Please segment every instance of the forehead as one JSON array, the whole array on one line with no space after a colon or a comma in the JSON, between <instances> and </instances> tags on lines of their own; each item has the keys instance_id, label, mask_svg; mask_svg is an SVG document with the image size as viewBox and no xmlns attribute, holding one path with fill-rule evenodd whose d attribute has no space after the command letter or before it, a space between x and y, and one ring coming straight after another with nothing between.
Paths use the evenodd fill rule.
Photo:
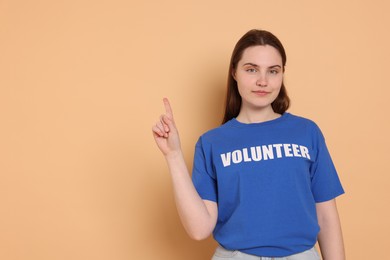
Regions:
<instances>
[{"instance_id":1,"label":"forehead","mask_svg":"<svg viewBox=\"0 0 390 260\"><path fill-rule=\"evenodd\" d=\"M259 45L255 46L252 46L245 49L239 62L240 63L249 63L247 62L254 63L260 65L282 65L282 58L278 50L272 46L268 45Z\"/></svg>"}]
</instances>

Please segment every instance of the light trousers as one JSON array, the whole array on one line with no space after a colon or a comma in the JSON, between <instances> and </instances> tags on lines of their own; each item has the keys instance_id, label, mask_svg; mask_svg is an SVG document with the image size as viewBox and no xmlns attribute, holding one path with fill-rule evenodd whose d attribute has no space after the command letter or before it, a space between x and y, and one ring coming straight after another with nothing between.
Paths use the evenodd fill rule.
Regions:
<instances>
[{"instance_id":1,"label":"light trousers","mask_svg":"<svg viewBox=\"0 0 390 260\"><path fill-rule=\"evenodd\" d=\"M319 260L321 259L317 251L314 247L312 249L293 255L285 257L261 257L244 253L236 250L235 251L229 250L226 249L220 246L218 246L213 257L212 256L212 260L229 260L227 259L234 260Z\"/></svg>"}]
</instances>

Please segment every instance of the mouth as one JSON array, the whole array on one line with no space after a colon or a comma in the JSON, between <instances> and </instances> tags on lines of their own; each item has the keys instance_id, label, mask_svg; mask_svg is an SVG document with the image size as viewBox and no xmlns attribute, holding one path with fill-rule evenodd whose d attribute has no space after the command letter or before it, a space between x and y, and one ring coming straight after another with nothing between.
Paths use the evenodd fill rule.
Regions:
<instances>
[{"instance_id":1,"label":"mouth","mask_svg":"<svg viewBox=\"0 0 390 260\"><path fill-rule=\"evenodd\" d=\"M270 92L265 91L261 90L257 90L259 91L252 91L252 93L254 93L256 95L260 96L264 96L270 93Z\"/></svg>"}]
</instances>

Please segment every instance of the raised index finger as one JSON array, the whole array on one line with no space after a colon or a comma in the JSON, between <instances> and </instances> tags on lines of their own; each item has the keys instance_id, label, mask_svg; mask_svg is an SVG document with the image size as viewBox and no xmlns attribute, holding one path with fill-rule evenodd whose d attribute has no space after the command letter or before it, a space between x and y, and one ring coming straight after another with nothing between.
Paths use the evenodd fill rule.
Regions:
<instances>
[{"instance_id":1,"label":"raised index finger","mask_svg":"<svg viewBox=\"0 0 390 260\"><path fill-rule=\"evenodd\" d=\"M166 113L168 115L172 118L173 118L173 114L172 109L170 105L169 100L166 98L164 98L163 101Z\"/></svg>"}]
</instances>

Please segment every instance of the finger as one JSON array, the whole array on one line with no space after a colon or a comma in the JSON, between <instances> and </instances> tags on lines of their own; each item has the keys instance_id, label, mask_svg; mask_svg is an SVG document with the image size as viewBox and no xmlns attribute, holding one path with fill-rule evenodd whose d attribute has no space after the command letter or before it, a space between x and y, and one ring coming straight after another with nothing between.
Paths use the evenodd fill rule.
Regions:
<instances>
[{"instance_id":1,"label":"finger","mask_svg":"<svg viewBox=\"0 0 390 260\"><path fill-rule=\"evenodd\" d=\"M157 126L153 126L152 129L152 131L155 137L163 137L164 135L164 134Z\"/></svg>"},{"instance_id":2,"label":"finger","mask_svg":"<svg viewBox=\"0 0 390 260\"><path fill-rule=\"evenodd\" d=\"M162 128L161 124L157 123L154 127L153 125L152 131L154 132L155 136L160 137L168 137L168 133L164 131L163 126Z\"/></svg>"},{"instance_id":3,"label":"finger","mask_svg":"<svg viewBox=\"0 0 390 260\"><path fill-rule=\"evenodd\" d=\"M167 132L167 128L168 129L165 125L161 118L160 117L160 121L157 122L156 125L162 132Z\"/></svg>"},{"instance_id":4,"label":"finger","mask_svg":"<svg viewBox=\"0 0 390 260\"><path fill-rule=\"evenodd\" d=\"M173 119L166 115L164 115L163 114L162 119L163 124L167 126L167 132L169 132L176 131L176 127L174 122Z\"/></svg>"},{"instance_id":5,"label":"finger","mask_svg":"<svg viewBox=\"0 0 390 260\"><path fill-rule=\"evenodd\" d=\"M170 130L168 126L164 123L162 117L161 117L159 122L157 122L156 126L158 127L163 134L164 137L168 137L168 134Z\"/></svg>"},{"instance_id":6,"label":"finger","mask_svg":"<svg viewBox=\"0 0 390 260\"><path fill-rule=\"evenodd\" d=\"M169 117L173 119L173 112L171 107L170 104L169 100L166 98L164 98L163 101L166 112L166 113Z\"/></svg>"},{"instance_id":7,"label":"finger","mask_svg":"<svg viewBox=\"0 0 390 260\"><path fill-rule=\"evenodd\" d=\"M167 116L163 115L160 117L160 121L162 128L165 132L169 132L170 130L170 128L167 122L164 122L167 120L163 118L167 118Z\"/></svg>"}]
</instances>

